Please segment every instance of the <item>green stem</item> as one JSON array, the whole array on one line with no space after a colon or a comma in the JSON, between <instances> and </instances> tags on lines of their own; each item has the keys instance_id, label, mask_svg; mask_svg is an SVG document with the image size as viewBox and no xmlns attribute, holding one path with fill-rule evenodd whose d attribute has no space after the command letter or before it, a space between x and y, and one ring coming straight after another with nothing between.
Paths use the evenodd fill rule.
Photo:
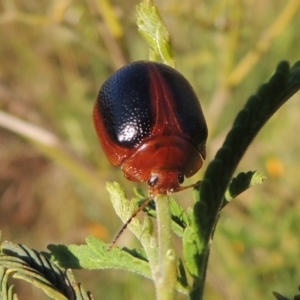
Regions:
<instances>
[{"instance_id":1,"label":"green stem","mask_svg":"<svg viewBox=\"0 0 300 300\"><path fill-rule=\"evenodd\" d=\"M210 244L211 243L207 242L204 249L203 249L201 261L199 278L193 282L193 286L189 294L190 300L202 300L203 298L205 283L206 279L207 267L209 259L210 253Z\"/></svg>"},{"instance_id":2,"label":"green stem","mask_svg":"<svg viewBox=\"0 0 300 300\"><path fill-rule=\"evenodd\" d=\"M158 195L155 199L157 215L158 234L159 256L159 260L160 266L164 260L165 255L167 252L171 247L171 219L169 205L169 197L164 195Z\"/></svg>"},{"instance_id":3,"label":"green stem","mask_svg":"<svg viewBox=\"0 0 300 300\"><path fill-rule=\"evenodd\" d=\"M151 270L153 281L156 282L156 277L157 269L159 264L158 260L157 243L156 239L149 234L150 233L146 233L141 236L140 241L146 253L149 263L150 268ZM150 227L150 226L151 225L147 226Z\"/></svg>"},{"instance_id":4,"label":"green stem","mask_svg":"<svg viewBox=\"0 0 300 300\"><path fill-rule=\"evenodd\" d=\"M171 232L171 216L169 206L169 197L165 195L158 195L155 199L157 215L158 249L158 259L159 263L155 277L155 281L157 297L158 300L170 300L175 299L176 293L177 274L176 257L174 250L172 249Z\"/></svg>"},{"instance_id":5,"label":"green stem","mask_svg":"<svg viewBox=\"0 0 300 300\"><path fill-rule=\"evenodd\" d=\"M252 141L259 131L272 115L295 93L300 89L300 62L295 63L291 69L288 63L283 60L278 66L275 72L267 84L262 85L256 94L251 96L244 107L239 113L234 121L233 126L226 138L222 147L218 151L213 161L208 165L202 181L200 189L195 195L196 200L193 210L195 223L190 235L185 241L197 246L190 256L195 262L190 264L195 275L195 281L190 299L196 299L196 293L203 291L206 267L209 256L209 248L219 217L219 212L222 207L226 190L235 171L241 159Z\"/></svg>"}]
</instances>

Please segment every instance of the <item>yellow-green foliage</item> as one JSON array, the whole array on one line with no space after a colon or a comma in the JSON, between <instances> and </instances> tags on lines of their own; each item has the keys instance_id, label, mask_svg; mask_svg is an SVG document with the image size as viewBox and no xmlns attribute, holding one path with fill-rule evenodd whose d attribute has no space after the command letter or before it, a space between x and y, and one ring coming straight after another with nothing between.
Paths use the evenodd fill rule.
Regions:
<instances>
[{"instance_id":1,"label":"yellow-green foliage","mask_svg":"<svg viewBox=\"0 0 300 300\"><path fill-rule=\"evenodd\" d=\"M41 251L50 243L82 243L89 233L109 242L121 225L111 207L105 187L105 181L120 181L131 198L135 184L124 179L121 170L110 166L100 148L94 132L91 115L94 102L101 84L114 71L128 62L148 58L149 48L136 30L136 0L51 0L47 1L25 0L1 0L0 5L0 112L7 114L0 116L0 227L3 239L26 244ZM245 193L224 208L215 236L208 271L205 299L234 300L271 299L273 289L289 297L297 293L296 288L300 283L300 265L298 261L300 245L299 228L300 211L299 162L300 144L298 136L300 105L299 92L276 114L255 139L239 166L239 171L259 170L267 176L265 183ZM269 78L278 62L285 59L292 63L300 58L300 0L234 0L228 1L166 0L155 2L171 34L176 68L188 78L196 90L205 113L210 135L207 146L208 162L212 159L220 146L237 113L250 95L256 91L258 86ZM115 271L89 272L76 273L77 279L99 299L153 299L154 292L150 281L124 272L119 277ZM25 285L16 284L20 299L42 299L43 295ZM134 244L134 237L127 230L120 239L119 244ZM189 206L187 191L175 196L184 206ZM202 171L190 180L199 181L203 175ZM144 191L147 186L140 184ZM26 123L17 123L21 119Z\"/></svg>"}]
</instances>

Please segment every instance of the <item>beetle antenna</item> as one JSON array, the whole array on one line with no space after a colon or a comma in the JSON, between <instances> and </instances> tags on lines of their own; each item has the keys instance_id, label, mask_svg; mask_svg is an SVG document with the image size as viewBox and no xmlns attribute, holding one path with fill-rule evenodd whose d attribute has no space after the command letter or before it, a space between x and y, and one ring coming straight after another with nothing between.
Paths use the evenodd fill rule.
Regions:
<instances>
[{"instance_id":1,"label":"beetle antenna","mask_svg":"<svg viewBox=\"0 0 300 300\"><path fill-rule=\"evenodd\" d=\"M200 186L201 185L201 181L200 181L196 182L196 183L185 186L180 186L178 191L182 191L187 189L190 188L195 188Z\"/></svg>"},{"instance_id":2,"label":"beetle antenna","mask_svg":"<svg viewBox=\"0 0 300 300\"><path fill-rule=\"evenodd\" d=\"M149 203L154 198L149 197L138 207L130 217L124 224L114 239L109 246L107 250L108 251L110 251L115 245L117 241L121 235L125 230L130 223L131 223L132 219L136 217L136 215L144 209Z\"/></svg>"}]
</instances>

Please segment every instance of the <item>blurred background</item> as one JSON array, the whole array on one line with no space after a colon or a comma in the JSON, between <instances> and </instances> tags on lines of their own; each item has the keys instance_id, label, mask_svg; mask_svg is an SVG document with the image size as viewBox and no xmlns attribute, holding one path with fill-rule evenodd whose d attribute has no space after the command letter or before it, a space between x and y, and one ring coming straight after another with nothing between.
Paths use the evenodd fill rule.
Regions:
<instances>
[{"instance_id":1,"label":"blurred background","mask_svg":"<svg viewBox=\"0 0 300 300\"><path fill-rule=\"evenodd\" d=\"M111 207L105 187L106 181L118 181L124 186L129 197L134 195L133 188L139 186L147 193L146 184L136 184L125 180L120 169L112 167L105 158L97 140L92 123L92 109L100 86L110 74L125 64L136 60L148 58L148 47L139 35L135 24L137 0L0 0L0 227L2 239L24 244L41 251L50 243L83 244L86 236L91 234L110 242L122 224ZM300 238L299 230L300 208L299 162L300 144L297 130L300 126L300 92L277 112L256 138L244 157L237 171L259 170L267 176L266 181L241 195L223 210L215 236L208 271L205 299L227 300L273 299L271 292L275 290L289 297L295 295L300 281L300 267L299 260ZM207 145L208 158L203 169L188 182L200 180L207 165L221 145L236 115L247 99L261 84L269 79L278 62L285 59L293 63L300 59L300 0L229 0L221 1L185 0L155 1L171 33L176 61L176 68L186 76L197 92L209 126L209 137ZM106 270L102 271L75 271L76 279L98 299L154 299L154 290L150 281L133 274ZM38 290L27 284L16 282L16 290L22 299L47 299ZM191 190L173 195L185 208L192 205ZM125 231L118 245L132 247L137 245L130 231Z\"/></svg>"}]
</instances>

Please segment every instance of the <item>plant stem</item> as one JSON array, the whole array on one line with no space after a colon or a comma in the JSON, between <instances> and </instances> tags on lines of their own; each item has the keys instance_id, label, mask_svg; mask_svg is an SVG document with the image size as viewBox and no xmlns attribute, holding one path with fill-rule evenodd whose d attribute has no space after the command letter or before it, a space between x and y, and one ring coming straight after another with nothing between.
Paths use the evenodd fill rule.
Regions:
<instances>
[{"instance_id":1,"label":"plant stem","mask_svg":"<svg viewBox=\"0 0 300 300\"><path fill-rule=\"evenodd\" d=\"M169 205L169 197L164 195L158 195L155 199L157 215L158 234L159 256L159 263L161 264L163 261L166 253L171 247L171 219Z\"/></svg>"},{"instance_id":2,"label":"plant stem","mask_svg":"<svg viewBox=\"0 0 300 300\"><path fill-rule=\"evenodd\" d=\"M155 281L157 297L158 300L170 300L175 299L176 293L177 271L176 258L174 250L172 249L171 236L171 217L169 207L169 197L165 195L158 195L155 199L157 215L158 247L158 264L154 279Z\"/></svg>"}]
</instances>

